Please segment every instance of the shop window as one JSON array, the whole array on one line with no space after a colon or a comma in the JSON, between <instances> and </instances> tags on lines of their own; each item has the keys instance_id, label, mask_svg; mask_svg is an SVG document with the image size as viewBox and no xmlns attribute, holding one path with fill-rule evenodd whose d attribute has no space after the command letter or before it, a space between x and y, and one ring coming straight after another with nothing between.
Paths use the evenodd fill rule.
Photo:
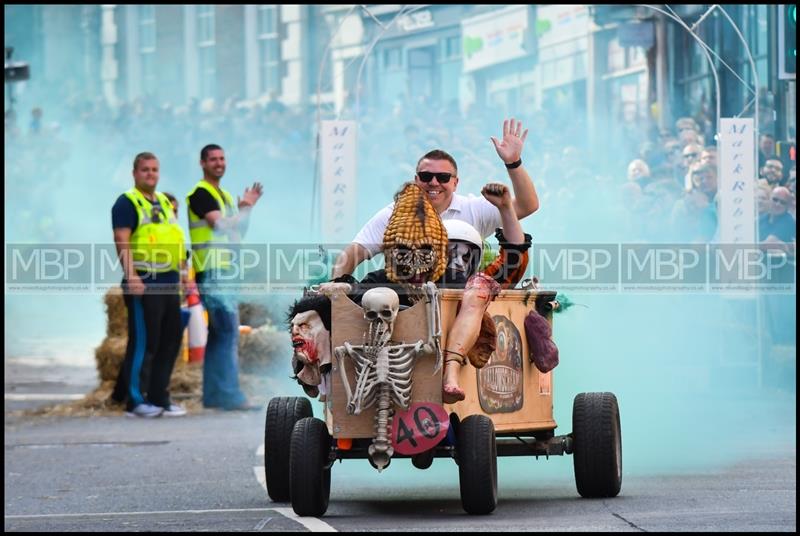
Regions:
<instances>
[{"instance_id":1,"label":"shop window","mask_svg":"<svg viewBox=\"0 0 800 536\"><path fill-rule=\"evenodd\" d=\"M138 31L142 87L144 93L152 95L156 88L156 30L155 5L139 5L138 21L139 33Z\"/></svg>"},{"instance_id":2,"label":"shop window","mask_svg":"<svg viewBox=\"0 0 800 536\"><path fill-rule=\"evenodd\" d=\"M402 52L401 47L391 47L384 49L383 56L384 62L384 70L398 70L402 68Z\"/></svg>"},{"instance_id":3,"label":"shop window","mask_svg":"<svg viewBox=\"0 0 800 536\"><path fill-rule=\"evenodd\" d=\"M442 39L442 61L448 61L457 60L461 58L462 52L462 40L460 35L456 35L452 36L448 36Z\"/></svg>"},{"instance_id":4,"label":"shop window","mask_svg":"<svg viewBox=\"0 0 800 536\"><path fill-rule=\"evenodd\" d=\"M215 43L215 20L214 5L197 5L197 40L199 67L200 94L203 99L208 98L214 98L216 90L216 66Z\"/></svg>"},{"instance_id":5,"label":"shop window","mask_svg":"<svg viewBox=\"0 0 800 536\"><path fill-rule=\"evenodd\" d=\"M258 23L257 34L259 54L260 89L261 93L279 92L281 80L280 63L280 39L278 29L278 11L276 5L259 5L258 10Z\"/></svg>"}]
</instances>

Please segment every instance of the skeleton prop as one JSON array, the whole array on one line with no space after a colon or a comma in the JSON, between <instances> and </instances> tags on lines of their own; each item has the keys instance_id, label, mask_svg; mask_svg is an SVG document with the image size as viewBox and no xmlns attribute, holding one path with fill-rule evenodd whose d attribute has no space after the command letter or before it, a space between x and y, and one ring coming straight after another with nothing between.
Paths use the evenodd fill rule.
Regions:
<instances>
[{"instance_id":1,"label":"skeleton prop","mask_svg":"<svg viewBox=\"0 0 800 536\"><path fill-rule=\"evenodd\" d=\"M362 302L364 317L369 323L363 345L352 345L348 342L334 350L347 397L347 412L355 416L377 403L375 422L375 436L368 450L370 458L379 471L387 466L394 452L390 441L391 417L394 412L392 406L396 405L405 410L409 407L412 390L412 376L416 359L423 354L437 353L437 367L440 363L439 339L442 333L438 322L438 295L435 285L428 283L424 286L427 302L428 328L428 342L419 341L409 344L391 344L391 337L399 310L399 297L393 290L383 287L371 289L365 293ZM351 388L345 368L345 355L355 368L355 387Z\"/></svg>"}]
</instances>

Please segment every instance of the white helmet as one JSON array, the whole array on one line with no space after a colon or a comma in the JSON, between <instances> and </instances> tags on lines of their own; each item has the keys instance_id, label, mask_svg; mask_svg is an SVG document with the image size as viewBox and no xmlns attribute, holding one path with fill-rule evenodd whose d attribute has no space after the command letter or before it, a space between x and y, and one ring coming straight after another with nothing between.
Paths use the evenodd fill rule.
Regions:
<instances>
[{"instance_id":1,"label":"white helmet","mask_svg":"<svg viewBox=\"0 0 800 536\"><path fill-rule=\"evenodd\" d=\"M478 231L471 225L463 221L454 219L444 219L443 223L447 231L449 242L463 242L475 247L477 251L473 258L473 265L468 268L468 275L475 273L480 265L483 253L483 241Z\"/></svg>"}]
</instances>

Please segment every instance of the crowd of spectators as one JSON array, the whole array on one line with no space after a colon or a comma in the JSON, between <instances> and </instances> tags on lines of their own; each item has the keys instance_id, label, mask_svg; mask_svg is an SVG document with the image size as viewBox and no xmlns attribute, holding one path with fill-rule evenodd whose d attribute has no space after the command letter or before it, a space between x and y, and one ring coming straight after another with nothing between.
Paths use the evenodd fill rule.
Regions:
<instances>
[{"instance_id":1,"label":"crowd of spectators","mask_svg":"<svg viewBox=\"0 0 800 536\"><path fill-rule=\"evenodd\" d=\"M34 107L27 122L11 112L5 112L6 194L19 209L6 215L7 236L14 241L105 240L107 209L97 210L97 219L82 213L83 228L64 203L109 202L130 184L130 156L147 149L160 157L162 187L181 199L197 180L198 148L216 142L226 150L230 183L248 184L257 179L266 185L264 215L254 219L252 237L260 242L309 240L307 225L298 225L297 214L308 214L319 191L315 184L318 167L315 141L317 108L293 109L274 99L263 105L250 105L230 99L220 105L195 100L184 106L172 106L144 98L112 109L101 100L90 102L71 100L55 111ZM658 132L657 139L638 139L638 155L627 163L627 178L619 167L620 154L602 154L593 148L586 133L585 112L573 106L556 104L516 116L530 132L522 156L535 182L542 209L522 222L527 232L544 242L614 241L671 242L708 242L716 239L717 152L705 120L683 117L676 121L674 130ZM338 116L358 121L357 225L387 203L403 181L412 180L419 156L436 147L455 156L459 167L459 193L477 194L485 182L508 179L489 138L499 135L506 110L474 106L464 111L455 100L443 105L401 94L392 103L376 106L361 102L357 118L352 100ZM757 192L761 240L793 241L796 200L796 169L775 156L775 137L765 133L760 139L759 186ZM321 110L320 119L337 117L331 110Z\"/></svg>"},{"instance_id":2,"label":"crowd of spectators","mask_svg":"<svg viewBox=\"0 0 800 536\"><path fill-rule=\"evenodd\" d=\"M700 125L691 116L677 119L674 132L662 132L658 142L643 142L638 157L629 162L627 172L627 181L619 186L632 223L640 230L640 238L647 241L677 241L697 243L706 243L719 240L717 211L718 195L717 146L700 133ZM793 160L786 161L775 154L775 137L768 133L760 134L757 187L754 193L758 215L759 241L789 244L795 240L796 188L796 166Z\"/></svg>"}]
</instances>

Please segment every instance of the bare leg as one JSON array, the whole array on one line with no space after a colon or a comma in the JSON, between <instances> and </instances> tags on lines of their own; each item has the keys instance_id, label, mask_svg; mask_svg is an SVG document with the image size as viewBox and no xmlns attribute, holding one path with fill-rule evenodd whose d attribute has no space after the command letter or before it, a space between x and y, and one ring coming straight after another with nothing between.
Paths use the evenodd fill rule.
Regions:
<instances>
[{"instance_id":1,"label":"bare leg","mask_svg":"<svg viewBox=\"0 0 800 536\"><path fill-rule=\"evenodd\" d=\"M475 343L480 332L482 317L494 295L489 286L481 284L479 279L477 285L468 284L463 296L460 310L452 326L449 331L446 345L445 368L443 376L443 401L450 404L447 399L464 400L464 394L458 384L458 376L460 369L459 361L463 366L465 362L464 358Z\"/></svg>"}]
</instances>

